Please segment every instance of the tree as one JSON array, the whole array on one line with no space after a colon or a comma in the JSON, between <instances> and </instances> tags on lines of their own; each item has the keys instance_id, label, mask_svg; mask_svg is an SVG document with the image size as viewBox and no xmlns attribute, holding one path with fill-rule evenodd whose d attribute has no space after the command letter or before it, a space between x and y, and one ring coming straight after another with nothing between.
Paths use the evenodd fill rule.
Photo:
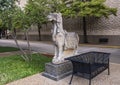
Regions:
<instances>
[{"instance_id":1,"label":"tree","mask_svg":"<svg viewBox=\"0 0 120 85\"><path fill-rule=\"evenodd\" d=\"M73 1L67 0L68 1L64 0L68 3L65 4L67 4L65 9L62 9L62 13L65 15L66 15L70 17L83 17L83 30L84 34L83 32L84 36L84 43L88 43L87 37L86 24L86 19L87 15L89 17L97 17L99 18L103 16L107 18L108 18L108 16L112 14L116 16L117 9L115 8L111 8L105 5L104 2L107 0L71 0Z\"/></svg>"},{"instance_id":2,"label":"tree","mask_svg":"<svg viewBox=\"0 0 120 85\"><path fill-rule=\"evenodd\" d=\"M2 23L0 27L1 30L0 35L2 31L3 33L3 29L5 31L6 30L8 25L7 20L8 22L9 16L8 11L12 10L13 6L14 8L15 2L17 0L0 0L0 18Z\"/></svg>"},{"instance_id":3,"label":"tree","mask_svg":"<svg viewBox=\"0 0 120 85\"><path fill-rule=\"evenodd\" d=\"M51 10L54 12L60 12L64 15L62 16L69 17L83 17L83 34L84 36L83 40L84 38L84 43L88 43L87 37L86 24L86 17L97 17L99 18L103 16L107 18L108 18L108 16L112 14L115 15L116 15L117 9L115 8L111 8L105 5L104 2L107 0L52 0L52 1L50 0L51 3L50 4Z\"/></svg>"},{"instance_id":4,"label":"tree","mask_svg":"<svg viewBox=\"0 0 120 85\"><path fill-rule=\"evenodd\" d=\"M11 30L12 33L11 34L17 46L20 50L21 52L21 56L25 61L29 61L31 60L30 56L31 52L30 46L28 38L28 32L30 28L31 24L31 20L30 19L24 11L15 4L15 0L3 0L2 5L0 7L1 15L0 13L0 18L2 21L1 29L2 28L3 30L3 26L6 30L7 29ZM27 54L19 45L17 40L17 36L15 32L15 29L22 29L26 34L27 38L27 42L29 53Z\"/></svg>"},{"instance_id":5,"label":"tree","mask_svg":"<svg viewBox=\"0 0 120 85\"><path fill-rule=\"evenodd\" d=\"M17 46L18 46L21 51L22 55L22 58L26 61L30 61L31 59L31 52L32 54L31 50L28 36L28 33L31 27L31 23L30 19L27 15L23 10L20 9L22 8L17 7L19 8L16 7L13 14L12 13L12 18L11 29L13 33L12 32L13 36L11 37L13 37L15 41ZM17 40L17 36L14 31L15 30L19 30L17 29L23 30L21 31L25 32L25 34L27 42L28 52L25 52L19 45Z\"/></svg>"},{"instance_id":6,"label":"tree","mask_svg":"<svg viewBox=\"0 0 120 85\"><path fill-rule=\"evenodd\" d=\"M0 38L1 40L2 31L1 26L2 28L2 19L0 19Z\"/></svg>"},{"instance_id":7,"label":"tree","mask_svg":"<svg viewBox=\"0 0 120 85\"><path fill-rule=\"evenodd\" d=\"M46 23L46 16L49 12L49 7L46 5L48 4L47 0L28 0L28 3L25 7L25 11L30 18L31 16L31 21L33 25L37 25L38 27L39 40L41 40L41 30L42 24Z\"/></svg>"}]
</instances>

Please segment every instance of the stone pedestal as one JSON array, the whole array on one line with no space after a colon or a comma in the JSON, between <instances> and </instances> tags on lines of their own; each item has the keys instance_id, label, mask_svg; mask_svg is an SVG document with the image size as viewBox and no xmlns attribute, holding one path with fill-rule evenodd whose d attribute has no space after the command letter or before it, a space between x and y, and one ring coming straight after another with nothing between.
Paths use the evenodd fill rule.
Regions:
<instances>
[{"instance_id":1,"label":"stone pedestal","mask_svg":"<svg viewBox=\"0 0 120 85\"><path fill-rule=\"evenodd\" d=\"M43 73L43 77L44 76L57 81L71 74L72 72L72 67L73 69L72 64L70 61L66 61L66 62L60 64L46 63L45 68L45 72Z\"/></svg>"}]
</instances>

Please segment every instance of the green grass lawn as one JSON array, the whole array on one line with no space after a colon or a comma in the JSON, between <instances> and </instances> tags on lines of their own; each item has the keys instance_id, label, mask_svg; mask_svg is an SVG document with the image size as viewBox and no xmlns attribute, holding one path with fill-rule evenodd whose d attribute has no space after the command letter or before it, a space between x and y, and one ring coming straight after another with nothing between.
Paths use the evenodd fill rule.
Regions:
<instances>
[{"instance_id":1,"label":"green grass lawn","mask_svg":"<svg viewBox=\"0 0 120 85\"><path fill-rule=\"evenodd\" d=\"M0 53L5 52L9 52L16 51L20 50L18 48L10 47L4 47L0 46Z\"/></svg>"},{"instance_id":2,"label":"green grass lawn","mask_svg":"<svg viewBox=\"0 0 120 85\"><path fill-rule=\"evenodd\" d=\"M45 67L45 63L50 62L51 60L51 58L43 56L44 55L33 54L32 59L32 61L28 63L29 62L25 62L19 55L17 55L6 57L0 57L0 85L5 85L5 84L10 82L13 81L29 76L40 72L44 71Z\"/></svg>"}]
</instances>

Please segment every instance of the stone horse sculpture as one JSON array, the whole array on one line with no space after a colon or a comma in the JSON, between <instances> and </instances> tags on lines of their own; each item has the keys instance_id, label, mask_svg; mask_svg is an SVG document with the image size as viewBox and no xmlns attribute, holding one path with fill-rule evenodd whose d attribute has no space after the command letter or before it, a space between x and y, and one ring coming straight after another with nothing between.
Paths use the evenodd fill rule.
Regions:
<instances>
[{"instance_id":1,"label":"stone horse sculpture","mask_svg":"<svg viewBox=\"0 0 120 85\"><path fill-rule=\"evenodd\" d=\"M53 39L55 46L55 53L53 58L52 63L57 64L59 64L64 62L64 58L74 55L75 55L78 45L79 41L78 33L77 35L75 32L68 32L63 29L63 27L62 14L60 13L50 13L47 17L49 21L52 21L53 23L52 40Z\"/></svg>"}]
</instances>

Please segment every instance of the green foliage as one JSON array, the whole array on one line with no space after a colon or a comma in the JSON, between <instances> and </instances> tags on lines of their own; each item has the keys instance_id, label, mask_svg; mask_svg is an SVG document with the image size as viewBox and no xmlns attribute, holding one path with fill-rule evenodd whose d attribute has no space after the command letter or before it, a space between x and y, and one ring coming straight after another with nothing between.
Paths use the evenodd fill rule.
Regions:
<instances>
[{"instance_id":1,"label":"green foliage","mask_svg":"<svg viewBox=\"0 0 120 85\"><path fill-rule=\"evenodd\" d=\"M0 85L5 85L5 84L10 82L13 81L29 76L40 72L44 71L45 67L45 63L52 61L50 60L52 59L38 54L33 54L32 57L32 61L28 63L28 62L23 61L23 59L18 55L11 56L5 57L0 57Z\"/></svg>"},{"instance_id":2,"label":"green foliage","mask_svg":"<svg viewBox=\"0 0 120 85\"><path fill-rule=\"evenodd\" d=\"M48 4L47 0L28 0L28 3L25 7L25 12L27 15L27 16L31 18L32 19L30 19L32 24L44 24L42 23L46 22L46 16L49 12L49 7L46 5Z\"/></svg>"},{"instance_id":3,"label":"green foliage","mask_svg":"<svg viewBox=\"0 0 120 85\"><path fill-rule=\"evenodd\" d=\"M0 18L2 22L2 24L0 26L2 29L7 29L11 30L16 29L21 29L25 30L29 28L30 28L31 24L31 20L30 19L24 11L25 10L23 10L14 3L18 0L3 0L1 1L0 2L0 12L1 10Z\"/></svg>"},{"instance_id":4,"label":"green foliage","mask_svg":"<svg viewBox=\"0 0 120 85\"><path fill-rule=\"evenodd\" d=\"M4 11L9 9L9 10L13 8L15 5L15 1L18 1L16 0L0 0L0 11Z\"/></svg>"},{"instance_id":5,"label":"green foliage","mask_svg":"<svg viewBox=\"0 0 120 85\"><path fill-rule=\"evenodd\" d=\"M50 11L53 12L60 12L65 6L65 2L64 4L63 0L49 0L48 4L49 2Z\"/></svg>"},{"instance_id":6,"label":"green foliage","mask_svg":"<svg viewBox=\"0 0 120 85\"><path fill-rule=\"evenodd\" d=\"M12 15L12 26L13 24L12 28L25 30L29 28L30 28L31 24L31 20L29 16L22 10L21 11L21 7L20 9L19 7L15 9Z\"/></svg>"},{"instance_id":7,"label":"green foliage","mask_svg":"<svg viewBox=\"0 0 120 85\"><path fill-rule=\"evenodd\" d=\"M2 25L2 19L0 19L0 28Z\"/></svg>"},{"instance_id":8,"label":"green foliage","mask_svg":"<svg viewBox=\"0 0 120 85\"><path fill-rule=\"evenodd\" d=\"M82 1L78 0L73 0L73 1L67 4L64 4L63 8L60 10L58 11L60 11L64 14L63 15L71 17L75 17L79 16L83 17L88 16L103 17L101 16L107 17L112 14L115 15L116 15L117 9L115 8L111 8L105 5L104 2L107 0L94 0L84 2L86 1L83 2L82 0L80 0ZM63 4L64 3L67 1L65 0L64 0Z\"/></svg>"},{"instance_id":9,"label":"green foliage","mask_svg":"<svg viewBox=\"0 0 120 85\"><path fill-rule=\"evenodd\" d=\"M11 22L10 24L11 20L11 15L13 14L15 7L16 9L15 1L18 1L16 0L0 0L0 10L1 14L0 12L0 18L2 22L2 25L0 27L3 29L10 29L10 26Z\"/></svg>"}]
</instances>

